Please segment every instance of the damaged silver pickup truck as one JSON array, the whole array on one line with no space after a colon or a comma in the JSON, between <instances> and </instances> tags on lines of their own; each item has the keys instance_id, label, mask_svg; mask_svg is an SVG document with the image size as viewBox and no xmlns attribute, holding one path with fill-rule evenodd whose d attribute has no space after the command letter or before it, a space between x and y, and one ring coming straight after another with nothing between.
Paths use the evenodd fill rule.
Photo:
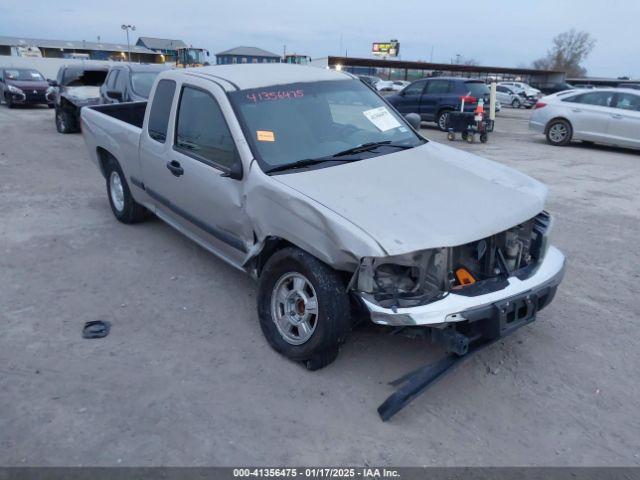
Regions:
<instances>
[{"instance_id":1,"label":"damaged silver pickup truck","mask_svg":"<svg viewBox=\"0 0 640 480\"><path fill-rule=\"evenodd\" d=\"M564 272L564 255L548 243L552 222L544 207L547 190L541 183L500 164L425 139L416 132L415 116L403 118L374 91L350 74L311 67L274 64L219 66L161 72L147 101L82 108L82 130L90 155L104 177L112 212L123 223L140 222L149 210L223 260L259 279L258 314L264 335L275 350L315 370L333 361L355 315L364 315L381 325L427 329L434 339L457 355L464 355L475 342L498 338L529 322L552 300Z\"/></svg>"}]
</instances>

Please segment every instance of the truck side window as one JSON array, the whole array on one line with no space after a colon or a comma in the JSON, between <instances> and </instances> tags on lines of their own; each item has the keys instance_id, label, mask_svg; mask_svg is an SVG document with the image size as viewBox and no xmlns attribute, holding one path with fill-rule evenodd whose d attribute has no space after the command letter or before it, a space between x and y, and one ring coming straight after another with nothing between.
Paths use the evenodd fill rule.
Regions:
<instances>
[{"instance_id":1,"label":"truck side window","mask_svg":"<svg viewBox=\"0 0 640 480\"><path fill-rule=\"evenodd\" d=\"M172 80L160 80L155 91L151 107L148 124L148 132L150 137L159 142L165 143L171 107L176 87L176 83Z\"/></svg>"},{"instance_id":2,"label":"truck side window","mask_svg":"<svg viewBox=\"0 0 640 480\"><path fill-rule=\"evenodd\" d=\"M175 148L187 155L195 157L208 163L212 163L223 168L231 168L238 159L238 155L233 138L230 132L222 112L216 100L208 93L202 90L186 86L182 90L177 118Z\"/></svg>"}]
</instances>

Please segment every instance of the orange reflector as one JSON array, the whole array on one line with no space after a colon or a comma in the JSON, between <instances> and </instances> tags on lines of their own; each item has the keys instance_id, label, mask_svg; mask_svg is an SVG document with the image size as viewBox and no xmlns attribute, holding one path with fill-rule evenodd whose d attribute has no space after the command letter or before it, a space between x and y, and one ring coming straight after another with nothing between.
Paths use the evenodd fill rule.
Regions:
<instances>
[{"instance_id":1,"label":"orange reflector","mask_svg":"<svg viewBox=\"0 0 640 480\"><path fill-rule=\"evenodd\" d=\"M477 281L466 268L460 268L456 270L455 274L458 281L461 286L469 285L473 284Z\"/></svg>"}]
</instances>

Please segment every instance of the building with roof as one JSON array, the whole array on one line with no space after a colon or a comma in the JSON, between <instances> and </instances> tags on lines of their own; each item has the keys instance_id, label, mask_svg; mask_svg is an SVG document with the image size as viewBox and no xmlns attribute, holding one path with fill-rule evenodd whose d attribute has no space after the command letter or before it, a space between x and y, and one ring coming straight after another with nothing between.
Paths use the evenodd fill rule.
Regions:
<instances>
[{"instance_id":1,"label":"building with roof","mask_svg":"<svg viewBox=\"0 0 640 480\"><path fill-rule=\"evenodd\" d=\"M128 48L126 44L99 42L55 40L0 36L0 55L51 58L123 61L128 60ZM148 63L163 63L161 54L142 46L131 45L131 62Z\"/></svg>"},{"instance_id":2,"label":"building with roof","mask_svg":"<svg viewBox=\"0 0 640 480\"><path fill-rule=\"evenodd\" d=\"M135 45L138 46L143 47L163 55L165 62L175 62L177 55L177 48L186 48L187 46L182 40L176 39L168 39L149 37L139 37Z\"/></svg>"},{"instance_id":3,"label":"building with roof","mask_svg":"<svg viewBox=\"0 0 640 480\"><path fill-rule=\"evenodd\" d=\"M376 76L384 80L398 80L413 81L420 78L438 76L457 76L471 78L479 78L487 81L491 80L502 81L514 80L529 83L560 83L565 81L566 73L562 71L541 70L537 69L453 64L447 64L413 61L343 57L330 56L319 59L315 59L310 63L315 66L345 71L358 75L365 75Z\"/></svg>"},{"instance_id":4,"label":"building with roof","mask_svg":"<svg viewBox=\"0 0 640 480\"><path fill-rule=\"evenodd\" d=\"M255 47L240 46L232 49L217 53L216 54L216 64L257 63L277 63L281 61L281 57L278 55L268 51Z\"/></svg>"}]
</instances>

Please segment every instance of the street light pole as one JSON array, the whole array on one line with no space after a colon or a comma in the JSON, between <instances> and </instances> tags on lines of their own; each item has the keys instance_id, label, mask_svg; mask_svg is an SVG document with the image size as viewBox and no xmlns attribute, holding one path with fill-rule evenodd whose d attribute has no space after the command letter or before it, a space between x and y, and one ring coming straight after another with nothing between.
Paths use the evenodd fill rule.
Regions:
<instances>
[{"instance_id":1,"label":"street light pole","mask_svg":"<svg viewBox=\"0 0 640 480\"><path fill-rule=\"evenodd\" d=\"M133 31L137 30L136 29L135 25L129 25L123 24L122 23L121 28L126 31L127 41L128 57L128 61L131 62L131 51L129 35L129 30Z\"/></svg>"}]
</instances>

